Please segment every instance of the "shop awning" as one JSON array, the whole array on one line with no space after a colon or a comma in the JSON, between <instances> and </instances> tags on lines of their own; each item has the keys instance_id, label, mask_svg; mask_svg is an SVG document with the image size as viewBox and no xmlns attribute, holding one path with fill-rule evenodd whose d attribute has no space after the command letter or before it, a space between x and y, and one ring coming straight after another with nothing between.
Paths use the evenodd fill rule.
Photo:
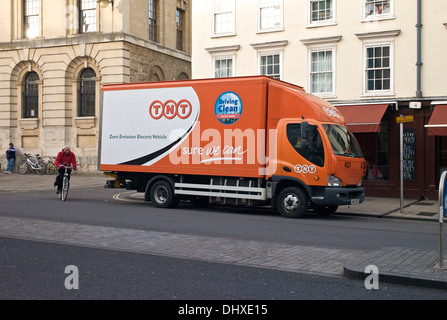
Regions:
<instances>
[{"instance_id":1,"label":"shop awning","mask_svg":"<svg viewBox=\"0 0 447 320\"><path fill-rule=\"evenodd\" d=\"M342 114L346 121L348 128L354 133L380 132L380 123L382 119L385 112L389 105L387 104L368 104L366 105L355 105L335 106Z\"/></svg>"},{"instance_id":2,"label":"shop awning","mask_svg":"<svg viewBox=\"0 0 447 320\"><path fill-rule=\"evenodd\" d=\"M440 105L436 105L434 110L431 116L429 123L425 126L428 130L428 135L447 136L447 104L438 104Z\"/></svg>"}]
</instances>

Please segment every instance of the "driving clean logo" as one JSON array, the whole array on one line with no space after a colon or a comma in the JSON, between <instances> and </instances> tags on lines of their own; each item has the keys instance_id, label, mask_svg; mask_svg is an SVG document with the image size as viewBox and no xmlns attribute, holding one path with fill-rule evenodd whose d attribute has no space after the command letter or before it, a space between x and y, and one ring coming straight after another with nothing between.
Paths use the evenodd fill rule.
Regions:
<instances>
[{"instance_id":1,"label":"driving clean logo","mask_svg":"<svg viewBox=\"0 0 447 320\"><path fill-rule=\"evenodd\" d=\"M243 107L241 98L237 94L233 92L228 91L221 94L218 98L215 103L215 109L214 107L216 117L220 122L227 125L232 124L237 121L240 117L242 113L242 109Z\"/></svg>"},{"instance_id":2,"label":"driving clean logo","mask_svg":"<svg viewBox=\"0 0 447 320\"><path fill-rule=\"evenodd\" d=\"M172 100L168 100L164 102L164 103L158 100L154 101L150 104L149 110L149 114L153 119L157 120L163 117L169 120L173 119L177 117L181 119L186 119L190 116L192 111L192 106L190 101L184 99L178 102L178 103Z\"/></svg>"}]
</instances>

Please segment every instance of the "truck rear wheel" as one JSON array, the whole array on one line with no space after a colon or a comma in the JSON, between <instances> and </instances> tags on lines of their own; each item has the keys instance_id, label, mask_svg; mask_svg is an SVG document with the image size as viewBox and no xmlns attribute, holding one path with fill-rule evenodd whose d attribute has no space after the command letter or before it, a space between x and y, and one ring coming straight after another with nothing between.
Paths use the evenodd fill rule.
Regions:
<instances>
[{"instance_id":1,"label":"truck rear wheel","mask_svg":"<svg viewBox=\"0 0 447 320\"><path fill-rule=\"evenodd\" d=\"M175 196L174 191L170 183L164 180L160 180L155 182L152 187L150 193L150 197L153 204L157 207L163 208L174 207L178 204L179 201L177 197Z\"/></svg>"},{"instance_id":2,"label":"truck rear wheel","mask_svg":"<svg viewBox=\"0 0 447 320\"><path fill-rule=\"evenodd\" d=\"M290 218L299 218L303 216L306 212L308 207L308 201L307 197L305 193L302 189L295 187L287 187L278 194L277 201L277 207L280 214L285 217Z\"/></svg>"}]
</instances>

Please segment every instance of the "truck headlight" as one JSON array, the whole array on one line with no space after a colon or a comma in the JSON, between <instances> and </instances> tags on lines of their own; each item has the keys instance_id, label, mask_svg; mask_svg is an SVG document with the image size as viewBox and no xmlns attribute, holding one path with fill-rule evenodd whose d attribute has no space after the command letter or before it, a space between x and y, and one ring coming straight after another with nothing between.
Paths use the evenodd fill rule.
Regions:
<instances>
[{"instance_id":1,"label":"truck headlight","mask_svg":"<svg viewBox=\"0 0 447 320\"><path fill-rule=\"evenodd\" d=\"M341 187L342 185L342 181L336 177L331 175L328 175L327 180L327 185L333 187Z\"/></svg>"},{"instance_id":2,"label":"truck headlight","mask_svg":"<svg viewBox=\"0 0 447 320\"><path fill-rule=\"evenodd\" d=\"M362 183L362 179L361 178L357 186L360 187Z\"/></svg>"}]
</instances>

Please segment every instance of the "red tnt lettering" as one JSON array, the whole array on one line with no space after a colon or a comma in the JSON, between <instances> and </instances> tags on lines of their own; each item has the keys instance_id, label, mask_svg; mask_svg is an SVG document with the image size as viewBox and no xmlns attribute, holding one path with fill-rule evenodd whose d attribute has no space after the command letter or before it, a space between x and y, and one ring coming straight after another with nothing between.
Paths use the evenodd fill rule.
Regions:
<instances>
[{"instance_id":1,"label":"red tnt lettering","mask_svg":"<svg viewBox=\"0 0 447 320\"><path fill-rule=\"evenodd\" d=\"M191 103L187 100L183 99L177 103L173 100L169 100L164 103L158 100L152 102L149 108L149 114L153 119L157 120L164 116L167 119L174 119L177 115L181 119L185 119L189 117L192 111L192 107Z\"/></svg>"}]
</instances>

